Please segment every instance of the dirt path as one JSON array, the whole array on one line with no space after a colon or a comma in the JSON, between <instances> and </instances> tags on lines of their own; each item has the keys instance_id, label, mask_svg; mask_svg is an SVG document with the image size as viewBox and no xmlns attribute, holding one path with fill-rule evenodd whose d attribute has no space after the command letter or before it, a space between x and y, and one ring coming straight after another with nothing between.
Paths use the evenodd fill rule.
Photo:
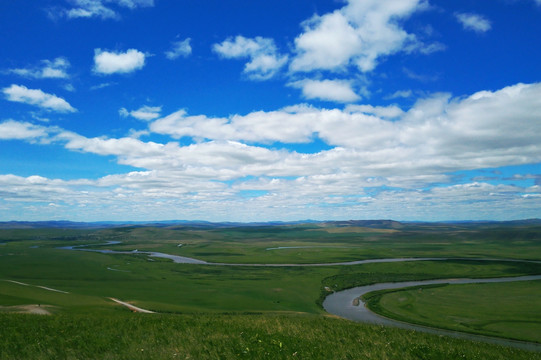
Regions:
<instances>
[{"instance_id":1,"label":"dirt path","mask_svg":"<svg viewBox=\"0 0 541 360\"><path fill-rule=\"evenodd\" d=\"M48 310L56 307L49 305L41 305L33 304L31 305L27 305L5 306L0 306L0 312L15 313L37 314L38 315L51 315L51 312Z\"/></svg>"},{"instance_id":2,"label":"dirt path","mask_svg":"<svg viewBox=\"0 0 541 360\"><path fill-rule=\"evenodd\" d=\"M121 305L125 306L129 309L134 312L149 313L156 313L154 312L149 310L143 309L128 303L122 301L115 298L108 298L111 300Z\"/></svg>"},{"instance_id":3,"label":"dirt path","mask_svg":"<svg viewBox=\"0 0 541 360\"><path fill-rule=\"evenodd\" d=\"M64 291L47 287L43 286L37 285L28 284L12 280L2 280L4 281L13 283L24 286L29 286L36 287L49 291L59 292L60 293L69 294L69 292Z\"/></svg>"}]
</instances>

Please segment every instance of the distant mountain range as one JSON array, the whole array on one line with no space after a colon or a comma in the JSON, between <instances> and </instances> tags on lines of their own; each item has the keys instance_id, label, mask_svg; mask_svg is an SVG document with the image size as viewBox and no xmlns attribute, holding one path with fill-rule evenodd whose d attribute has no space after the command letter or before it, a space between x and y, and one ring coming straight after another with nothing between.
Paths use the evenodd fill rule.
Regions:
<instances>
[{"instance_id":1,"label":"distant mountain range","mask_svg":"<svg viewBox=\"0 0 541 360\"><path fill-rule=\"evenodd\" d=\"M158 221L114 221L92 222L76 222L64 220L56 221L18 221L0 222L0 229L22 229L47 228L83 229L120 227L133 226L165 227L174 226L179 226L203 228L217 228L247 226L275 226L314 223L318 223L317 221L309 220L290 222L252 222L248 223L236 222L213 222L198 220L180 220Z\"/></svg>"},{"instance_id":2,"label":"distant mountain range","mask_svg":"<svg viewBox=\"0 0 541 360\"><path fill-rule=\"evenodd\" d=\"M246 227L271 226L279 226L309 224L333 227L348 227L352 226L385 229L401 229L410 228L413 226L427 226L444 225L451 226L455 225L460 226L481 226L486 225L513 226L541 225L541 219L526 219L524 220L500 221L458 221L436 222L402 222L391 220L358 220L336 221L325 221L305 220L289 222L282 222L278 221L270 222L252 222L248 223L238 222L213 222L193 220L149 221L151 222L139 221L128 221L80 222L75 222L63 220L57 221L18 221L0 222L0 229L28 229L51 228L78 229L93 229L117 227L134 226L166 227L177 226L187 227L206 228Z\"/></svg>"}]
</instances>

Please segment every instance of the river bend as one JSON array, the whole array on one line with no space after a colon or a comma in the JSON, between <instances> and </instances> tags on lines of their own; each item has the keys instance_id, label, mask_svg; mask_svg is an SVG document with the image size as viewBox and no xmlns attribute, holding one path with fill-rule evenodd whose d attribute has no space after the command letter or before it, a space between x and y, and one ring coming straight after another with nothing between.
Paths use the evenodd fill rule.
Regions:
<instances>
[{"instance_id":1,"label":"river bend","mask_svg":"<svg viewBox=\"0 0 541 360\"><path fill-rule=\"evenodd\" d=\"M324 309L331 314L354 321L359 322L391 326L437 334L493 343L507 346L511 346L533 351L541 352L541 344L518 341L460 332L440 329L402 322L381 316L369 310L360 297L368 293L375 291L438 284L461 284L494 283L524 281L541 280L541 275L482 279L444 279L420 281L413 281L393 283L382 283L352 288L336 292L326 297L323 303ZM358 302L354 300L359 298Z\"/></svg>"},{"instance_id":2,"label":"river bend","mask_svg":"<svg viewBox=\"0 0 541 360\"><path fill-rule=\"evenodd\" d=\"M374 291L388 289L394 289L435 284L464 284L498 282L541 280L541 275L484 279L446 279L392 283L382 283L348 289L334 293L326 297L323 304L324 309L331 314L354 321L391 326L466 339L487 342L529 350L541 352L541 344L517 341L434 328L402 322L383 317L374 313L367 308L360 298L364 294ZM376 263L407 262L412 261L440 261L459 260L482 261L499 261L541 263L540 261L505 259L457 258L406 258L372 259L345 262L304 264L243 264L207 262L202 260L157 252L137 251L118 251L106 249L92 249L88 246L98 247L119 244L119 241L110 241L106 243L98 244L60 247L59 249L102 253L107 254L142 254L152 257L171 259L174 263L226 266L237 266L286 267L331 266L345 266ZM359 298L358 306L354 306L354 300Z\"/></svg>"}]
</instances>

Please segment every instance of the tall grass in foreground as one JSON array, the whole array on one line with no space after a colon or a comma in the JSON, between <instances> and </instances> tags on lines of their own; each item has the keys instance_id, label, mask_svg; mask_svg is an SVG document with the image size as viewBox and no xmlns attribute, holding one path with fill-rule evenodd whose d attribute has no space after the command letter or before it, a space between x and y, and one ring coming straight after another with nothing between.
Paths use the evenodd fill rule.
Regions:
<instances>
[{"instance_id":1,"label":"tall grass in foreground","mask_svg":"<svg viewBox=\"0 0 541 360\"><path fill-rule=\"evenodd\" d=\"M404 359L541 359L541 354L493 345L386 327L358 324L343 320L315 315L234 314L210 315L154 315L132 314L126 312L107 316L98 313L94 316L86 315L62 314L46 316L15 314L0 314L0 359L7 359Z\"/></svg>"}]
</instances>

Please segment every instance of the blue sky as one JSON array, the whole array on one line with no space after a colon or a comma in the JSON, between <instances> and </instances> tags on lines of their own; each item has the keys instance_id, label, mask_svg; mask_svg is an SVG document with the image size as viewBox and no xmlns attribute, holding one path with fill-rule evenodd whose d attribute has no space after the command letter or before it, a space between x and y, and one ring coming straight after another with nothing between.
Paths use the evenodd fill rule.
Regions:
<instances>
[{"instance_id":1,"label":"blue sky","mask_svg":"<svg viewBox=\"0 0 541 360\"><path fill-rule=\"evenodd\" d=\"M22 0L0 2L0 221L65 219L78 221L198 219L216 221L331 220L335 219L458 220L505 220L541 217L541 17L541 0L327 0L266 1L216 0Z\"/></svg>"}]
</instances>

